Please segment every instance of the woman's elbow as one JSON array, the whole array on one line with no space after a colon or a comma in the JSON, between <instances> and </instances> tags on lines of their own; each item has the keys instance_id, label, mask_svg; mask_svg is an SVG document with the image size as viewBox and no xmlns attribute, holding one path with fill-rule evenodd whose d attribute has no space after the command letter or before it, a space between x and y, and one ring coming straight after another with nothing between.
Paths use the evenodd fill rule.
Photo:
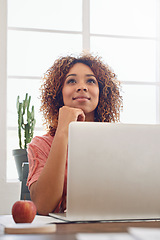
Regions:
<instances>
[{"instance_id":1,"label":"woman's elbow","mask_svg":"<svg viewBox=\"0 0 160 240\"><path fill-rule=\"evenodd\" d=\"M30 195L31 199L34 203L35 204L37 209L37 213L40 215L46 215L44 216L50 215L48 214L54 211L54 210L57 206L60 200L60 197L56 199L52 199L50 196L50 198L46 197L43 193L38 194L36 191L36 190L35 186L30 189Z\"/></svg>"}]
</instances>

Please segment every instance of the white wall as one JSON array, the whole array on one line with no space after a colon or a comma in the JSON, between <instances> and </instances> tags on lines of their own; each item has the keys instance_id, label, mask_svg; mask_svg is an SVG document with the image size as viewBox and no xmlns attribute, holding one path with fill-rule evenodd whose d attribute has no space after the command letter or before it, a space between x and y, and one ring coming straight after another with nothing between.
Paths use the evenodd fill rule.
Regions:
<instances>
[{"instance_id":1,"label":"white wall","mask_svg":"<svg viewBox=\"0 0 160 240\"><path fill-rule=\"evenodd\" d=\"M7 117L6 115L7 105L7 55L7 0L0 0L0 214L10 214L11 212L11 208L14 202L20 199L20 183L18 182L7 183L6 180L6 127Z\"/></svg>"}]
</instances>

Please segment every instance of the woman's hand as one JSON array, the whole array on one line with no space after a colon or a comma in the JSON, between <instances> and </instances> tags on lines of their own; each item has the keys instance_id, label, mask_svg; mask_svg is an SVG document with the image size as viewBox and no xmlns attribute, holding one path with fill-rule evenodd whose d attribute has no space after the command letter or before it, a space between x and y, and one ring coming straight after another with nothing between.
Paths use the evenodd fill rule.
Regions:
<instances>
[{"instance_id":1,"label":"woman's hand","mask_svg":"<svg viewBox=\"0 0 160 240\"><path fill-rule=\"evenodd\" d=\"M67 106L63 106L63 107L59 109L59 114L58 121L57 132L62 131L68 135L68 127L70 122L75 121L85 121L85 115L83 111L84 110L82 110L78 108L72 108Z\"/></svg>"}]
</instances>

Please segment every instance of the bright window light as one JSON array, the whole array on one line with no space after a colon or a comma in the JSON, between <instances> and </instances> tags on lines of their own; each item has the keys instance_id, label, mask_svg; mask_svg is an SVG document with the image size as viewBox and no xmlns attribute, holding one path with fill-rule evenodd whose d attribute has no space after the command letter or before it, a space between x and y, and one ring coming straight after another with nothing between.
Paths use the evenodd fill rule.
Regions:
<instances>
[{"instance_id":1,"label":"bright window light","mask_svg":"<svg viewBox=\"0 0 160 240\"><path fill-rule=\"evenodd\" d=\"M156 21L157 11L156 0L99 0L90 0L91 8L91 33L113 35L139 36L140 37L156 37Z\"/></svg>"},{"instance_id":2,"label":"bright window light","mask_svg":"<svg viewBox=\"0 0 160 240\"><path fill-rule=\"evenodd\" d=\"M8 25L11 27L33 28L44 29L48 29L74 31L82 31L82 0L55 0L8 0Z\"/></svg>"}]
</instances>

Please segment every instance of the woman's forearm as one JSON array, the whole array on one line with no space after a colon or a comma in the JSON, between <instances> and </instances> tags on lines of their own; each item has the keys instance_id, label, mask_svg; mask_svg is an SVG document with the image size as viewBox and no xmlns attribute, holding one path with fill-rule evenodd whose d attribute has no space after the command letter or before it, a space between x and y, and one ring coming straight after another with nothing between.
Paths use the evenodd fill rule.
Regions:
<instances>
[{"instance_id":1,"label":"woman's forearm","mask_svg":"<svg viewBox=\"0 0 160 240\"><path fill-rule=\"evenodd\" d=\"M51 150L44 168L41 173L37 181L31 185L30 191L31 195L31 198L36 205L37 206L37 210L39 214L46 215L54 210L59 202L62 196L63 191L64 179L66 162L67 154L67 146L68 142L67 135L62 132L58 132L55 136L52 143Z\"/></svg>"},{"instance_id":2,"label":"woman's forearm","mask_svg":"<svg viewBox=\"0 0 160 240\"><path fill-rule=\"evenodd\" d=\"M38 213L41 214L46 215L54 210L59 202L62 196L64 183L65 171L67 155L68 137L68 132L69 122L76 121L80 118L82 122L85 120L85 116L82 110L80 109L63 106L59 111L59 116L57 129L54 137L49 155L46 163L37 181L31 185L30 190L31 194L31 198L37 206Z\"/></svg>"}]
</instances>

